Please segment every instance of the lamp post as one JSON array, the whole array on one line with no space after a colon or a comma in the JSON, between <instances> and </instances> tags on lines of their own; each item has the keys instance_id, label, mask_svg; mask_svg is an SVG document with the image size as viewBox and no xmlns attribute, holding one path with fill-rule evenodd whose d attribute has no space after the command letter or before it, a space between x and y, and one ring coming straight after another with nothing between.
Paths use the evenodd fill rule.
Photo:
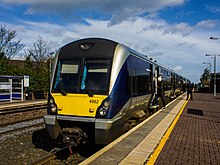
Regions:
<instances>
[{"instance_id":1,"label":"lamp post","mask_svg":"<svg viewBox=\"0 0 220 165\"><path fill-rule=\"evenodd\" d=\"M213 59L214 57L214 96L216 96L216 56L220 56L220 55L214 55ZM211 35L210 39L212 40L216 40L220 39L220 37L212 37Z\"/></svg>"},{"instance_id":2,"label":"lamp post","mask_svg":"<svg viewBox=\"0 0 220 165\"><path fill-rule=\"evenodd\" d=\"M214 57L214 96L216 96L216 56L220 56L220 54L206 54L206 56L210 56Z\"/></svg>"}]
</instances>

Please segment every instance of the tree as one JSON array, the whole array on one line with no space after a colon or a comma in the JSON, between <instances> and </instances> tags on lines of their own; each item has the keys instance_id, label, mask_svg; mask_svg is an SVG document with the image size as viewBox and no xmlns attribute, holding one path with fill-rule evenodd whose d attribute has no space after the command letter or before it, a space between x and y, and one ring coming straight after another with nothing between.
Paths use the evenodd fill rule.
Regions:
<instances>
[{"instance_id":1,"label":"tree","mask_svg":"<svg viewBox=\"0 0 220 165\"><path fill-rule=\"evenodd\" d=\"M30 77L30 90L35 93L33 94L39 93L43 93L48 92L49 88L49 84L50 80L49 75L49 68L50 52L50 48L45 40L44 42L43 39L39 36L36 41L37 42L34 42L32 47L28 49L27 48L26 55L25 65L24 74L31 76ZM31 66L31 70L30 68Z\"/></svg>"},{"instance_id":2,"label":"tree","mask_svg":"<svg viewBox=\"0 0 220 165\"><path fill-rule=\"evenodd\" d=\"M34 71L32 67L33 66L33 62L31 60L30 54L28 57L27 55L24 63L23 71L23 75L32 75Z\"/></svg>"},{"instance_id":3,"label":"tree","mask_svg":"<svg viewBox=\"0 0 220 165\"><path fill-rule=\"evenodd\" d=\"M0 75L3 75L10 74L15 71L11 71L11 67L10 69L8 65L10 59L14 57L24 46L25 45L21 44L21 40L15 41L14 40L15 36L16 38L16 31L14 30L6 29L6 27L4 26L0 26Z\"/></svg>"},{"instance_id":4,"label":"tree","mask_svg":"<svg viewBox=\"0 0 220 165\"><path fill-rule=\"evenodd\" d=\"M210 86L210 78L211 78L209 69L207 68L206 68L201 76L200 80L203 86L206 86L204 85Z\"/></svg>"},{"instance_id":5,"label":"tree","mask_svg":"<svg viewBox=\"0 0 220 165\"><path fill-rule=\"evenodd\" d=\"M21 42L20 38L18 41L14 41L14 39L16 36L17 35L15 30L8 29L7 30L5 26L1 26L0 29L0 53L3 53L6 58L9 59L13 58L24 46Z\"/></svg>"},{"instance_id":6,"label":"tree","mask_svg":"<svg viewBox=\"0 0 220 165\"><path fill-rule=\"evenodd\" d=\"M8 61L4 54L4 52L0 52L0 75L4 75L8 73L7 72Z\"/></svg>"}]
</instances>

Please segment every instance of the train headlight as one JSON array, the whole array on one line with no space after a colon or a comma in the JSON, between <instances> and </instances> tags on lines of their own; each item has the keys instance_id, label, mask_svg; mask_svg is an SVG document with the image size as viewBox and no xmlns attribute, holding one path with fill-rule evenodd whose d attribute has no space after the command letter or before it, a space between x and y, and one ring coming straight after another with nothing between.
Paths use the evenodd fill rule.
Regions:
<instances>
[{"instance_id":1,"label":"train headlight","mask_svg":"<svg viewBox=\"0 0 220 165\"><path fill-rule=\"evenodd\" d=\"M54 102L55 101L51 98L49 102L51 103L49 104L53 104Z\"/></svg>"},{"instance_id":2,"label":"train headlight","mask_svg":"<svg viewBox=\"0 0 220 165\"><path fill-rule=\"evenodd\" d=\"M57 111L57 105L55 103L53 98L52 97L49 101L49 111L53 113L56 113Z\"/></svg>"},{"instance_id":3,"label":"train headlight","mask_svg":"<svg viewBox=\"0 0 220 165\"><path fill-rule=\"evenodd\" d=\"M98 109L98 112L99 116L103 116L101 117L105 116L110 108L110 107L111 102L109 98L108 100L104 100Z\"/></svg>"},{"instance_id":4,"label":"train headlight","mask_svg":"<svg viewBox=\"0 0 220 165\"><path fill-rule=\"evenodd\" d=\"M54 114L57 110L56 105L55 104L51 104L51 110Z\"/></svg>"},{"instance_id":5,"label":"train headlight","mask_svg":"<svg viewBox=\"0 0 220 165\"><path fill-rule=\"evenodd\" d=\"M107 114L108 108L106 107L101 107L99 110L100 117L101 116L105 116Z\"/></svg>"},{"instance_id":6,"label":"train headlight","mask_svg":"<svg viewBox=\"0 0 220 165\"><path fill-rule=\"evenodd\" d=\"M109 103L110 102L106 101L102 104L106 107L109 107Z\"/></svg>"}]
</instances>

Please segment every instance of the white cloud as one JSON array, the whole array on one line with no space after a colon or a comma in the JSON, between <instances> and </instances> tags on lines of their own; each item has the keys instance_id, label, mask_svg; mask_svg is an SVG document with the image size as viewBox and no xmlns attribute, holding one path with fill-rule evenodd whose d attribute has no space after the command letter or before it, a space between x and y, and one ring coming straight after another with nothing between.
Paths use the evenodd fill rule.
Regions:
<instances>
[{"instance_id":1,"label":"white cloud","mask_svg":"<svg viewBox=\"0 0 220 165\"><path fill-rule=\"evenodd\" d=\"M84 24L76 23L72 23L68 21L69 23L58 24L54 23L17 20L16 24L11 24L7 22L0 22L0 24L16 30L18 35L17 35L28 48L35 41L39 35L50 44L53 49L57 49L61 46L67 43L81 38L92 37L101 37L114 40L124 44L134 49L139 52L154 58L160 63L165 65L175 70L181 74L188 76L193 81L198 81L200 75L196 74L201 72L204 60L213 63L213 59L204 56L206 53L215 54L220 52L219 47L220 42L208 40L210 36L220 37L220 33L218 29L219 25L219 20L202 20L194 26L192 26L185 22L181 22L174 24L170 24L163 20L158 18L157 12L168 7L179 6L183 4L189 0L153 0L149 1L143 0L136 0L135 2L132 0L89 0L34 0L0 0L0 4L9 10L13 11L13 5L22 5L27 7L24 14L44 13L54 14L58 14L71 17L75 17L74 14L78 15L77 11L83 12L84 18L79 18L85 22ZM106 16L104 20L93 19L93 17L89 16L89 13L94 11L98 13ZM213 6L205 6L208 10L214 13L219 13L219 7ZM180 12L178 17L182 17L182 15L191 15L191 12L186 13ZM220 64L220 58L218 58L217 64ZM147 16L141 18L140 15L147 15ZM220 65L218 65L218 72L220 69Z\"/></svg>"},{"instance_id":2,"label":"white cloud","mask_svg":"<svg viewBox=\"0 0 220 165\"><path fill-rule=\"evenodd\" d=\"M219 20L205 20L198 22L196 25L196 27L210 29L211 28L215 28L220 22Z\"/></svg>"},{"instance_id":3,"label":"white cloud","mask_svg":"<svg viewBox=\"0 0 220 165\"><path fill-rule=\"evenodd\" d=\"M153 20L148 20L147 24L146 25L140 32L143 32L147 30L153 30L162 32L164 34L178 34L183 36L187 36L188 35L193 31L193 26L192 28L189 24L182 22L183 23L173 24L174 25L170 24L169 24L163 20L155 19L151 19Z\"/></svg>"},{"instance_id":4,"label":"white cloud","mask_svg":"<svg viewBox=\"0 0 220 165\"><path fill-rule=\"evenodd\" d=\"M172 69L177 72L183 69L183 67L181 66L177 66Z\"/></svg>"},{"instance_id":5,"label":"white cloud","mask_svg":"<svg viewBox=\"0 0 220 165\"><path fill-rule=\"evenodd\" d=\"M151 1L141 0L136 0L135 2L132 0L104 0L106 1L100 0L61 0L63 1L57 0L38 0L34 1L24 0L0 0L0 2L4 4L17 5L28 5L28 9L24 12L27 14L39 13L44 12L51 12L63 14L64 13L73 13L71 12L76 11L80 8L82 10L86 11L90 11L92 10L97 12L101 12L106 14L110 14L112 16L111 23L110 21L109 25L119 24L122 20L126 20L129 18L133 17L146 13L153 13L164 8L169 7L183 5L186 0L155 0Z\"/></svg>"},{"instance_id":6,"label":"white cloud","mask_svg":"<svg viewBox=\"0 0 220 165\"><path fill-rule=\"evenodd\" d=\"M40 11L48 9L56 11L63 10L70 10L84 7L86 9L90 8L94 8L102 10L104 9L110 11L119 11L122 9L126 11L127 10L132 9L137 11L156 11L164 8L174 6L181 5L186 1L184 0L162 0L164 1L158 0L150 1L140 0L136 0L135 2L132 0L126 0L128 1L120 0L105 0L107 1L99 0L89 0L91 1L85 0L61 0L63 1L57 0L39 0L35 1L23 0L16 0L18 1L10 0L0 0L1 3L19 5L24 5L22 4L30 5L30 8L36 9L36 13L38 9L42 10Z\"/></svg>"},{"instance_id":7,"label":"white cloud","mask_svg":"<svg viewBox=\"0 0 220 165\"><path fill-rule=\"evenodd\" d=\"M72 23L60 25L46 22L42 22L24 21L20 20L20 24L11 24L0 22L3 25L16 30L18 35L17 35L27 47L31 46L34 41L40 36L49 43L52 48L57 50L61 46L77 39L91 37L100 37L114 40L124 44L132 48L141 53L146 54L156 60L160 63L168 67L177 71L178 73L186 75L194 82L198 82L200 75L194 75L188 73L197 73L202 72L203 61L213 62L212 58L205 57L205 53L219 53L219 42L215 41L209 40L209 36L210 32L198 31L198 27L192 27L187 24L183 23L172 25L169 24L163 20L159 19L150 19L135 17L135 20L127 20L113 26L109 26L110 20L103 20L85 19L89 25ZM191 31L185 35L181 32L186 27ZM220 36L220 32L216 31L215 36ZM167 29L172 32L164 33ZM153 25L158 25L159 28L155 28Z\"/></svg>"},{"instance_id":8,"label":"white cloud","mask_svg":"<svg viewBox=\"0 0 220 165\"><path fill-rule=\"evenodd\" d=\"M212 6L208 5L206 7L208 11L212 12L213 13L220 13L220 7L219 6L215 6L211 5Z\"/></svg>"}]
</instances>

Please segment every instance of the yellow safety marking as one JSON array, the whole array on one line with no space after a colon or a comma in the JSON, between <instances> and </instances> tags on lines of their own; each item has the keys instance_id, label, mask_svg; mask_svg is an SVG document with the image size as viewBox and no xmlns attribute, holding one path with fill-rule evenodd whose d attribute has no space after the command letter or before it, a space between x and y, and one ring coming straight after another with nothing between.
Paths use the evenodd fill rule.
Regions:
<instances>
[{"instance_id":1,"label":"yellow safety marking","mask_svg":"<svg viewBox=\"0 0 220 165\"><path fill-rule=\"evenodd\" d=\"M161 140L159 144L153 153L150 157L149 161L145 164L149 165L153 165L157 159L164 146L170 135L177 122L185 107L188 102L188 100L186 100L182 107L181 108L181 109L170 126L165 134Z\"/></svg>"}]
</instances>

